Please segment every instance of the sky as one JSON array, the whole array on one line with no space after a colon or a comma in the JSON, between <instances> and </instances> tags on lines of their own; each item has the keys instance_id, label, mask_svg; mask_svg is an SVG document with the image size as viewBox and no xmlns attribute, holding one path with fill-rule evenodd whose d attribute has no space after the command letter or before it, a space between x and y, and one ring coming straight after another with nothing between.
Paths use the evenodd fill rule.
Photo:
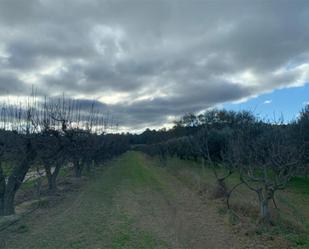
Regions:
<instances>
[{"instance_id":1,"label":"sky","mask_svg":"<svg viewBox=\"0 0 309 249\"><path fill-rule=\"evenodd\" d=\"M244 110L248 110L253 112L259 118L269 122L277 122L281 120L284 122L289 122L293 121L297 119L301 110L307 105L309 105L309 84L300 87L286 88L278 90L275 90L269 93L263 94L256 97L243 102L227 103L220 106L220 108L224 108L228 110L240 111Z\"/></svg>"},{"instance_id":2,"label":"sky","mask_svg":"<svg viewBox=\"0 0 309 249\"><path fill-rule=\"evenodd\" d=\"M189 0L112 0L0 0L0 97L21 98L30 94L33 85L41 96L58 96L64 94L70 98L80 99L81 103L89 104L90 100L95 101L98 107L111 113L118 121L121 129L131 131L168 126L178 117L189 112L198 112L215 107L237 110L249 109L262 116L271 119L276 114L282 114L288 121L297 117L297 113L309 100L309 7L309 2L305 0L255 0L251 1L243 0Z\"/></svg>"}]
</instances>

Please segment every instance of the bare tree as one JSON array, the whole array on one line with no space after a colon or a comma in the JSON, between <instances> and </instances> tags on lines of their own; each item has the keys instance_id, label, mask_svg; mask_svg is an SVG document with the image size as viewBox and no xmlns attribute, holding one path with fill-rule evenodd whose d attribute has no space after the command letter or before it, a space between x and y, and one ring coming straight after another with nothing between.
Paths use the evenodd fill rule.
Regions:
<instances>
[{"instance_id":1,"label":"bare tree","mask_svg":"<svg viewBox=\"0 0 309 249\"><path fill-rule=\"evenodd\" d=\"M36 157L36 151L33 143L34 139L34 135L36 127L32 125L33 109L32 103L30 101L27 103L26 110L12 106L2 113L6 116L6 121L14 124L14 126L10 125L7 126L16 129L8 131L3 131L1 138L2 156L9 158L14 165L7 178L5 176L2 168L0 165L0 185L1 183L0 192L0 215L7 215L14 214L15 210L14 203L16 193L23 181L32 163Z\"/></svg>"},{"instance_id":2,"label":"bare tree","mask_svg":"<svg viewBox=\"0 0 309 249\"><path fill-rule=\"evenodd\" d=\"M262 222L271 223L269 204L272 201L276 207L275 194L277 190L283 190L294 175L299 164L300 164L303 152L301 147L294 146L292 142L293 138L290 135L289 127L282 124L276 124L263 127L263 132L254 138L249 136L243 136L241 144L238 144L240 150L244 152L239 155L241 157L238 161L240 162L240 181L248 187L248 188L256 193L259 201L260 211L260 218Z\"/></svg>"},{"instance_id":3,"label":"bare tree","mask_svg":"<svg viewBox=\"0 0 309 249\"><path fill-rule=\"evenodd\" d=\"M228 193L228 189L226 183L226 179L232 175L234 169L233 164L229 163L224 163L223 158L226 153L227 147L227 141L230 135L230 130L210 130L206 123L201 130L196 134L195 141L197 145L199 152L203 159L203 167L209 167L213 172L216 179L217 186L215 190L214 197L218 198L221 197L226 197Z\"/></svg>"}]
</instances>

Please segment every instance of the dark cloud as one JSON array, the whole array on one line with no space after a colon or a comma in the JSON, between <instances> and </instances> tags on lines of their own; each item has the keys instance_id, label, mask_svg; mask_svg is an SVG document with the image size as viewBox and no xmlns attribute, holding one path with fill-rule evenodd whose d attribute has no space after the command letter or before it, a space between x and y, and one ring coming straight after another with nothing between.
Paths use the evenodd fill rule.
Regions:
<instances>
[{"instance_id":1,"label":"dark cloud","mask_svg":"<svg viewBox=\"0 0 309 249\"><path fill-rule=\"evenodd\" d=\"M111 110L126 127L138 128L147 125L157 126L166 123L171 117L200 110L229 101L237 101L279 88L304 85L309 80L309 5L307 0L289 1L249 1L242 0L230 1L226 0L214 1L147 1L141 0L125 1L73 0L66 1L50 0L31 0L27 1L3 0L0 4L0 84L1 94L26 94L31 91L25 89L33 84L43 94L55 96L63 92L71 98L97 99L103 103L101 108Z\"/></svg>"},{"instance_id":2,"label":"dark cloud","mask_svg":"<svg viewBox=\"0 0 309 249\"><path fill-rule=\"evenodd\" d=\"M22 81L17 78L16 78L14 74L4 73L3 74L0 70L0 96L11 95L23 95L31 93L31 88L29 92L29 86L24 84Z\"/></svg>"}]
</instances>

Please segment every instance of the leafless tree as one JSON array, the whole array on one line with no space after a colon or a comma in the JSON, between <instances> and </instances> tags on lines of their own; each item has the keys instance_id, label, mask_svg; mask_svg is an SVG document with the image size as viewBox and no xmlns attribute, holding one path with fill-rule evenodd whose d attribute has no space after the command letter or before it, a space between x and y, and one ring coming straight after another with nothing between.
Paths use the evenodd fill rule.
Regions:
<instances>
[{"instance_id":1,"label":"leafless tree","mask_svg":"<svg viewBox=\"0 0 309 249\"><path fill-rule=\"evenodd\" d=\"M32 124L33 108L31 101L29 100L24 110L23 107L18 108L15 106L8 106L2 113L5 117L0 118L6 122L2 125L6 128L2 130L1 143L1 147L2 161L9 158L14 165L7 178L6 177L1 166L0 167L0 215L9 215L15 213L14 201L16 193L23 181L36 156L34 142L36 127Z\"/></svg>"},{"instance_id":2,"label":"leafless tree","mask_svg":"<svg viewBox=\"0 0 309 249\"><path fill-rule=\"evenodd\" d=\"M226 197L228 194L228 189L226 183L226 179L231 176L234 170L234 165L226 160L225 163L223 160L227 150L226 145L226 141L220 141L220 137L224 137L224 140L228 140L229 134L224 130L218 131L210 130L205 124L202 129L196 134L195 141L196 145L203 160L203 167L209 167L213 172L216 179L217 185L215 189L214 196L215 198ZM214 138L211 143L210 139L213 134Z\"/></svg>"},{"instance_id":3,"label":"leafless tree","mask_svg":"<svg viewBox=\"0 0 309 249\"><path fill-rule=\"evenodd\" d=\"M272 201L276 207L275 196L276 191L284 189L297 170L297 166L300 164L303 152L302 147L295 146L290 135L289 127L282 124L273 124L263 128L263 132L256 137L251 137L243 134L238 144L234 146L239 146L238 151L242 151L238 155L239 168L240 174L240 179L243 184L256 193L259 201L260 211L260 218L262 222L271 223L269 204Z\"/></svg>"}]
</instances>

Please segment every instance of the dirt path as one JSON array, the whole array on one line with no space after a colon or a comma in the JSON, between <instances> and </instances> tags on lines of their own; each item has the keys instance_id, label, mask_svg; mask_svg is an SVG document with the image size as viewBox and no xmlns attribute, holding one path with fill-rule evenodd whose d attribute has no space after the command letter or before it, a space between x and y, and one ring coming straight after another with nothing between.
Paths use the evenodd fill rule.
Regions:
<instances>
[{"instance_id":1,"label":"dirt path","mask_svg":"<svg viewBox=\"0 0 309 249\"><path fill-rule=\"evenodd\" d=\"M35 213L5 233L0 234L0 239L4 248L39 248L76 249L81 248L124 249L145 249L158 248L191 249L260 248L273 248L264 246L259 241L252 241L245 236L234 234L229 226L219 214L215 207L208 203L204 203L196 193L188 188L164 169L155 166L141 154L131 152L124 155L114 162L95 179L91 179L81 190L72 193L54 207L44 209Z\"/></svg>"},{"instance_id":2,"label":"dirt path","mask_svg":"<svg viewBox=\"0 0 309 249\"><path fill-rule=\"evenodd\" d=\"M222 219L215 208L202 201L200 197L173 176L169 174L163 169L151 167L143 156L139 156L140 167L144 167L144 170L149 171L159 186L147 186L142 189L137 189L134 191L128 191L128 188L122 188L123 192L118 197L118 201L126 212L135 218L138 227L155 234L164 241L168 242L171 248L180 249L200 249L251 248L269 248L260 244L255 241L251 241L244 237L242 238L233 233L229 226Z\"/></svg>"}]
</instances>

